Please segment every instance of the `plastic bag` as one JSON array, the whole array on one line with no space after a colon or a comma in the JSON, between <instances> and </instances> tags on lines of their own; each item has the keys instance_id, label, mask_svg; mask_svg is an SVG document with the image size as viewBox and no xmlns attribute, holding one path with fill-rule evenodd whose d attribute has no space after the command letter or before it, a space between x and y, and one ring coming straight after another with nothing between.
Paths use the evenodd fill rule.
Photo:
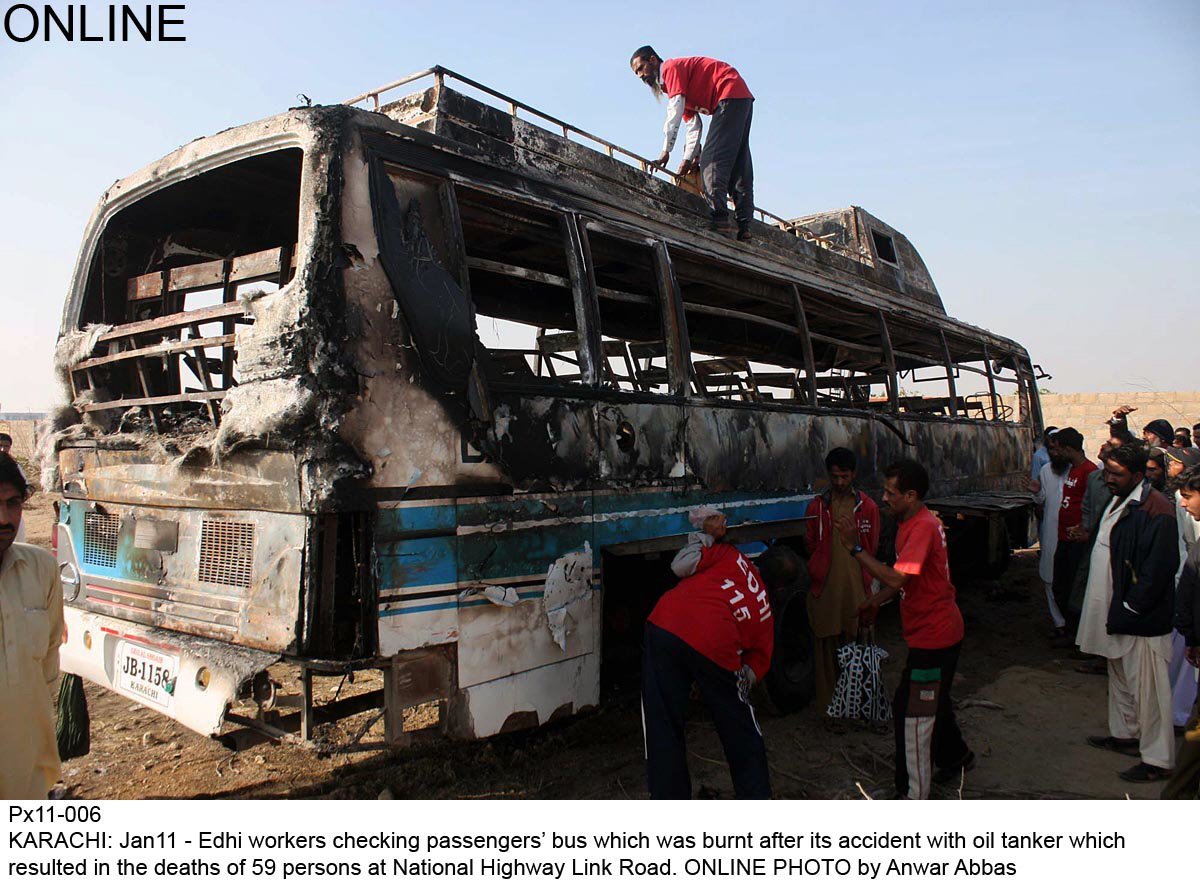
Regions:
<instances>
[{"instance_id":1,"label":"plastic bag","mask_svg":"<svg viewBox=\"0 0 1200 883\"><path fill-rule=\"evenodd\" d=\"M73 674L65 674L62 679L57 702L57 715L56 734L60 761L86 756L90 750L90 721L84 685L81 677Z\"/></svg>"},{"instance_id":2,"label":"plastic bag","mask_svg":"<svg viewBox=\"0 0 1200 883\"><path fill-rule=\"evenodd\" d=\"M892 716L891 704L884 687L881 674L881 663L889 654L870 639L865 640L861 635L858 641L841 646L838 651L838 661L841 670L826 714L833 718L856 719L881 722L891 720Z\"/></svg>"}]
</instances>

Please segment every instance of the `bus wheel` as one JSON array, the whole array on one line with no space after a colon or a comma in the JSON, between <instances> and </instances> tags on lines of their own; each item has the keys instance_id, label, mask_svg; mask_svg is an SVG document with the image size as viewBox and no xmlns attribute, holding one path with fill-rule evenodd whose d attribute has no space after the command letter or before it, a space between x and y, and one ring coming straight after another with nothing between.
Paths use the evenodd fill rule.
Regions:
<instances>
[{"instance_id":1,"label":"bus wheel","mask_svg":"<svg viewBox=\"0 0 1200 883\"><path fill-rule=\"evenodd\" d=\"M782 715L798 712L808 705L815 693L814 672L814 643L808 619L806 605L807 586L803 590L784 593L779 600L775 613L776 629L772 664L765 678L766 691L775 710Z\"/></svg>"}]
</instances>

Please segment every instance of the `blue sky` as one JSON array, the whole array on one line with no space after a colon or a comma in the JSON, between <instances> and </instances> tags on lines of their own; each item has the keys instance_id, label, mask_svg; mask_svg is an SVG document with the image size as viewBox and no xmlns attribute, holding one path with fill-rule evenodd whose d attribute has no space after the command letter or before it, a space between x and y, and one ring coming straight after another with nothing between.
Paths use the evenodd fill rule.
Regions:
<instances>
[{"instance_id":1,"label":"blue sky","mask_svg":"<svg viewBox=\"0 0 1200 883\"><path fill-rule=\"evenodd\" d=\"M444 64L643 154L656 153L663 111L625 66L632 48L648 41L664 55L706 54L728 60L744 74L757 98L752 143L759 203L786 218L857 203L906 233L925 258L951 315L1019 340L1055 378L1044 384L1055 391L1200 389L1196 318L1200 275L1191 265L1200 245L1200 4L1194 0L1130 3L935 2L826 4L551 4L217 1L187 3L185 44L0 43L0 160L4 211L0 216L0 300L5 318L0 354L0 410L37 410L53 401L51 353L84 223L108 184L196 137L279 112L296 102L297 92L329 104L428 65Z\"/></svg>"}]
</instances>

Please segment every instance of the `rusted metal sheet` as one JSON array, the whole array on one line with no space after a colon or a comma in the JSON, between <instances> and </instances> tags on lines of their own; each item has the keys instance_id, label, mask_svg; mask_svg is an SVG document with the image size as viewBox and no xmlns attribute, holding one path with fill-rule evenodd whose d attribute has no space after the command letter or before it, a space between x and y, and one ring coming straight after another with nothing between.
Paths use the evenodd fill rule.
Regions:
<instances>
[{"instance_id":1,"label":"rusted metal sheet","mask_svg":"<svg viewBox=\"0 0 1200 883\"><path fill-rule=\"evenodd\" d=\"M222 510L250 510L297 513L303 510L299 484L296 479L299 466L294 455L280 451L248 451L212 466L168 463L152 449L112 450L97 446L63 448L58 455L64 493L67 497L143 506L178 507L199 507Z\"/></svg>"}]
</instances>

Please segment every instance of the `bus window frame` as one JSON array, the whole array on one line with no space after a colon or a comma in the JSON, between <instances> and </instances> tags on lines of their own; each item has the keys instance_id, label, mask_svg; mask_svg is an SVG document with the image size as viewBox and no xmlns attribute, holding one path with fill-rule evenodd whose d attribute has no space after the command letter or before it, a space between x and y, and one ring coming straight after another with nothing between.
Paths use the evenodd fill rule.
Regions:
<instances>
[{"instance_id":1,"label":"bus window frame","mask_svg":"<svg viewBox=\"0 0 1200 883\"><path fill-rule=\"evenodd\" d=\"M682 364L686 366L686 376L682 378L683 394L691 400L722 406L797 409L809 407L815 395L812 347L802 300L797 284L792 281L750 269L724 259L706 254L692 246L668 241L664 243L665 258L670 261L675 282L674 294L680 319L681 337L686 343L686 350L682 354ZM687 312L712 315L722 315L778 329L794 336L799 342L793 355L804 370L803 382L808 402L799 398L746 401L694 392L703 388L695 371L687 321ZM783 297L778 301L772 301L752 291L741 291L746 296L767 303L776 303L785 309L790 309L792 323L745 311L694 302L689 305L685 300L674 269L677 256L694 263L720 265L723 271L750 279L780 291Z\"/></svg>"},{"instance_id":2,"label":"bus window frame","mask_svg":"<svg viewBox=\"0 0 1200 883\"><path fill-rule=\"evenodd\" d=\"M561 395L585 398L615 397L655 402L688 401L720 406L860 415L882 412L821 403L818 395L813 341L818 339L855 349L862 345L813 331L807 304L812 298L838 305L843 299L839 293L816 288L790 277L742 265L724 255L716 255L703 247L651 233L611 218L595 216L595 209L573 210L550 198L537 198L463 171L438 169L410 154L407 149L386 149L383 139L371 138L366 146L371 156L444 180L452 211L446 219L455 226L447 236L459 249L461 288L474 304L466 261L465 237L457 204L462 189L559 217L565 244L570 243L566 258L579 272L572 282L576 321L590 332L580 338L591 345L587 363L588 383L562 384L488 379L497 389L539 395ZM703 262L789 292L795 324L787 326L800 341L799 353L805 375L799 384L805 395L789 399L742 401L698 396L690 391L691 348L681 291L672 254L688 254ZM604 388L600 383L598 302L590 257L584 251L588 225L607 235L653 244L660 281L659 289L671 390L667 394ZM945 328L935 325L939 318L950 324L950 333L957 343L982 347L988 341L949 317L917 316L897 312L895 317L928 325L935 342L941 345L947 368L952 413L948 416L909 414L898 409L899 378L885 352L880 353L888 363L889 403L885 414L908 419L931 419L1023 425L1039 418L1031 360L1017 342L1004 340L1004 355L1015 359L1019 402L1029 410L1010 421L996 420L998 392L993 396L994 376L986 394L992 405L992 419L981 421L959 413L954 376L964 367L953 360ZM875 324L882 341L892 311L888 305L873 304L856 317ZM574 225L578 233L577 243L568 225ZM596 341L585 341L593 333Z\"/></svg>"},{"instance_id":3,"label":"bus window frame","mask_svg":"<svg viewBox=\"0 0 1200 883\"><path fill-rule=\"evenodd\" d=\"M595 283L595 262L592 254L590 236L594 234L650 251L655 282L655 292L667 366L667 392L663 393L643 390L628 390L597 385L601 393L625 400L667 401L682 398L686 382L681 370L682 361L680 355L685 345L680 336L681 325L676 317L676 304L679 299L678 284L668 255L666 243L641 231L591 216L581 215L579 221L589 274L592 280L592 291L596 312L596 331L599 358L603 359L602 344L604 330L599 311L602 287Z\"/></svg>"},{"instance_id":4,"label":"bus window frame","mask_svg":"<svg viewBox=\"0 0 1200 883\"><path fill-rule=\"evenodd\" d=\"M553 216L558 227L566 265L576 327L574 332L579 335L579 357L580 381L571 383L557 382L555 377L540 378L534 383L503 379L489 378L487 382L498 390L541 395L556 395L571 397L598 391L600 371L597 359L600 348L598 309L596 304L595 283L581 227L581 215L555 206L518 198L505 191L482 186L475 182L446 178L454 208L452 222L458 226L451 237L460 251L461 274L466 280L462 287L476 315L475 330L477 344L486 352L487 348L479 337L478 314L470 282L471 263L468 256L467 237L459 208L463 196L475 192L488 199L502 200L517 209L524 208L540 214ZM515 269L525 269L516 264L508 264Z\"/></svg>"}]
</instances>

